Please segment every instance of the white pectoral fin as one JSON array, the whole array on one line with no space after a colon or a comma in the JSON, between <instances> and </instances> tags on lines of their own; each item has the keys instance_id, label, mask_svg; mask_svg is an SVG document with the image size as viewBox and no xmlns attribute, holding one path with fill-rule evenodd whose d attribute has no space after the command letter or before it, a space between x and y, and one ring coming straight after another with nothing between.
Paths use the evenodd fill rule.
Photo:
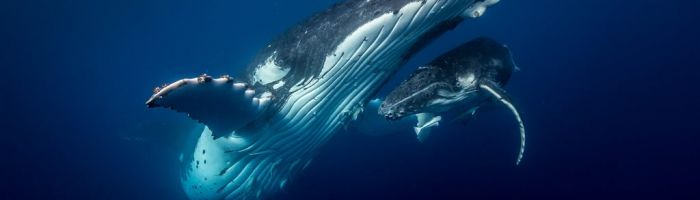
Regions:
<instances>
[{"instance_id":1,"label":"white pectoral fin","mask_svg":"<svg viewBox=\"0 0 700 200\"><path fill-rule=\"evenodd\" d=\"M516 166L520 163L523 157L525 148L525 143L526 137L524 124L520 113L517 108L513 104L511 98L507 94L507 93L496 84L490 81L484 81L480 84L480 88L483 89L493 96L494 98L508 107L511 111L519 124L520 138L521 136L520 148L517 160L516 161Z\"/></svg>"},{"instance_id":2,"label":"white pectoral fin","mask_svg":"<svg viewBox=\"0 0 700 200\"><path fill-rule=\"evenodd\" d=\"M189 117L206 125L211 129L215 138L226 135L246 125L261 115L270 103L271 95L264 95L254 98L256 91L250 88L244 83L237 83L227 76L220 78L214 79L208 76L204 75L199 77L190 79L182 79L163 88L156 88L155 94L145 103L149 108L160 107L169 108L179 112L187 113Z\"/></svg>"},{"instance_id":3,"label":"white pectoral fin","mask_svg":"<svg viewBox=\"0 0 700 200\"><path fill-rule=\"evenodd\" d=\"M418 120L418 122L414 128L415 134L416 132L417 139L421 142L425 141L430 134L431 133L431 129L438 126L442 118L441 116L436 116L432 114L428 113L421 113L416 115Z\"/></svg>"}]
</instances>

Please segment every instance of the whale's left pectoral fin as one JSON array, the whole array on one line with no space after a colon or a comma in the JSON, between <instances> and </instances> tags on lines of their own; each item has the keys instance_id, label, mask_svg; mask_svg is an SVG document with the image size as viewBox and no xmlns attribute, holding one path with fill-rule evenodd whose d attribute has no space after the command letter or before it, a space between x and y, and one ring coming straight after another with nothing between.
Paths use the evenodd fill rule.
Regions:
<instances>
[{"instance_id":1,"label":"whale's left pectoral fin","mask_svg":"<svg viewBox=\"0 0 700 200\"><path fill-rule=\"evenodd\" d=\"M430 134L432 129L435 127L439 126L439 122L440 122L442 118L441 116L437 116L433 114L427 113L421 113L416 115L418 122L414 128L414 130L417 136L417 138L420 142L424 142Z\"/></svg>"},{"instance_id":2,"label":"whale's left pectoral fin","mask_svg":"<svg viewBox=\"0 0 700 200\"><path fill-rule=\"evenodd\" d=\"M229 135L234 131L239 129L247 125L254 120L261 116L270 103L272 96L268 93L259 94L247 84L235 81L231 78L227 76L215 79L209 76L203 75L197 78L183 79L175 82L162 88L156 88L155 93L145 104L150 108L161 107L171 109L180 112L187 113L189 117L208 126L214 138Z\"/></svg>"},{"instance_id":3,"label":"whale's left pectoral fin","mask_svg":"<svg viewBox=\"0 0 700 200\"><path fill-rule=\"evenodd\" d=\"M525 140L526 138L524 124L519 111L512 102L512 100L506 92L495 83L491 81L482 81L480 85L479 84L480 88L486 91L490 94L497 100L502 103L509 108L515 117L518 123L519 127L520 135L521 139L519 153L516 162L516 166L520 163L524 154L525 146Z\"/></svg>"}]
</instances>

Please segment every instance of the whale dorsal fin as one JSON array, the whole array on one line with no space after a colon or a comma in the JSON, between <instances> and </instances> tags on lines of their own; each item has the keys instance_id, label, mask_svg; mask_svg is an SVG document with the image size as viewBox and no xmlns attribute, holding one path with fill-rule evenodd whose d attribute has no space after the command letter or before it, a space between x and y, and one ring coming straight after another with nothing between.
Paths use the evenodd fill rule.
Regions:
<instances>
[{"instance_id":1,"label":"whale dorsal fin","mask_svg":"<svg viewBox=\"0 0 700 200\"><path fill-rule=\"evenodd\" d=\"M187 113L189 117L199 122L208 126L215 138L229 135L233 132L245 126L262 115L263 111L267 108L270 103L272 96L268 93L259 94L247 84L235 81L231 78L227 76L215 79L207 75L203 75L197 78L183 79L175 82L162 88L156 88L153 95L146 103L149 108L159 107L168 108L180 112Z\"/></svg>"},{"instance_id":2,"label":"whale dorsal fin","mask_svg":"<svg viewBox=\"0 0 700 200\"><path fill-rule=\"evenodd\" d=\"M521 138L519 153L516 162L517 166L521 161L524 153L525 147L525 140L526 138L524 124L522 120L521 115L517 108L514 105L509 95L501 88L495 83L491 81L485 80L480 82L479 86L490 94L497 100L502 103L509 108L515 117L519 125L520 136Z\"/></svg>"}]
</instances>

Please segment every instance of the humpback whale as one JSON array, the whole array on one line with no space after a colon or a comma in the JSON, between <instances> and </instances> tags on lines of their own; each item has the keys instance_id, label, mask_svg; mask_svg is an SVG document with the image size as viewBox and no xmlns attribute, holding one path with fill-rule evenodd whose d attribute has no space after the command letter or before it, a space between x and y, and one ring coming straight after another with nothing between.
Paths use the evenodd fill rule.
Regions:
<instances>
[{"instance_id":1,"label":"humpback whale","mask_svg":"<svg viewBox=\"0 0 700 200\"><path fill-rule=\"evenodd\" d=\"M215 78L207 75L181 80L154 90L154 95L145 103L150 108L161 107L185 113L191 118L205 125L192 150L184 153L183 160L184 168L181 179L185 193L192 199L259 199L269 197L282 188L297 174L309 164L319 148L331 138L338 129L349 122L408 58L442 33L451 29L464 20L482 16L487 7L496 4L499 0L350 0L341 2L293 27L272 41L256 55L245 73L236 77L226 76Z\"/></svg>"},{"instance_id":2,"label":"humpback whale","mask_svg":"<svg viewBox=\"0 0 700 200\"><path fill-rule=\"evenodd\" d=\"M442 119L440 114L452 110L459 109L467 111L456 118L470 118L474 116L479 108L496 101L501 103L510 109L518 122L521 140L516 164L519 164L523 156L525 145L525 128L519 111L514 105L510 97L502 88L507 83L516 67L509 49L504 45L489 38L482 37L470 41L455 48L440 56L428 64L420 67L397 87L389 93L379 107L378 113L390 120L397 120L409 116L415 116L418 121L414 128L419 140L424 140L430 132L429 128L437 126Z\"/></svg>"}]
</instances>

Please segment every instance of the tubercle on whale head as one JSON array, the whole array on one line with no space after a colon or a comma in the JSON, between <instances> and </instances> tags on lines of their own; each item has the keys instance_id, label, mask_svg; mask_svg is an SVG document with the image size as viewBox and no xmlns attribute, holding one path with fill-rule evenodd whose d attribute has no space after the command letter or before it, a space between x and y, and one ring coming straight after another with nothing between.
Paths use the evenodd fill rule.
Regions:
<instances>
[{"instance_id":1,"label":"tubercle on whale head","mask_svg":"<svg viewBox=\"0 0 700 200\"><path fill-rule=\"evenodd\" d=\"M409 113L414 113L414 111L407 111L407 109L402 107L397 109L393 108L387 108L390 106L385 106L385 104L381 104L383 105L380 105L380 109L378 111L379 115L384 116L384 118L391 121L395 121L405 117L409 115Z\"/></svg>"},{"instance_id":2,"label":"tubercle on whale head","mask_svg":"<svg viewBox=\"0 0 700 200\"><path fill-rule=\"evenodd\" d=\"M455 89L452 83L449 83L449 79L448 72L441 68L430 65L420 67L420 68L410 75L410 77L389 93L380 106L379 110L379 114L390 120L397 120L415 114L425 112L434 112L437 110L431 110L428 105L433 100L437 98L441 95L440 91L452 91Z\"/></svg>"}]
</instances>

